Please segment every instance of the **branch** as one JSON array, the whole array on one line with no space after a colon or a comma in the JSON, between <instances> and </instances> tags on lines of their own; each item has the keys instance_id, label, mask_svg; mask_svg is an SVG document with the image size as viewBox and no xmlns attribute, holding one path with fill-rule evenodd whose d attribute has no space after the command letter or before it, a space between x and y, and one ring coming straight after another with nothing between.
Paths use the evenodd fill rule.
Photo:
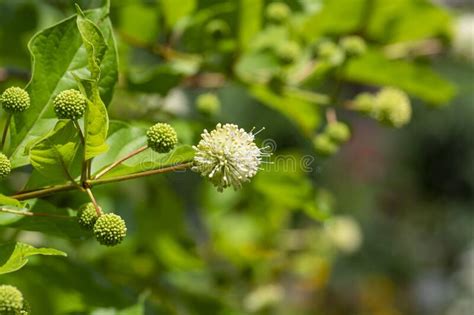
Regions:
<instances>
[{"instance_id":1,"label":"branch","mask_svg":"<svg viewBox=\"0 0 474 315\"><path fill-rule=\"evenodd\" d=\"M173 171L184 170L189 168L194 164L191 162L187 162L175 165L169 167L132 174L102 179L98 179L86 180L88 188L99 185L122 181L129 180L152 175L173 172ZM12 198L19 200L19 201L49 196L56 193L83 189L75 184L69 183L66 184L39 189L34 191L24 192L20 192L9 197Z\"/></svg>"},{"instance_id":2,"label":"branch","mask_svg":"<svg viewBox=\"0 0 474 315\"><path fill-rule=\"evenodd\" d=\"M69 216L61 215L45 213L36 212L32 212L16 210L3 208L0 208L0 212L8 213L17 215L30 216L50 217L67 219L71 219L73 217Z\"/></svg>"},{"instance_id":3,"label":"branch","mask_svg":"<svg viewBox=\"0 0 474 315\"><path fill-rule=\"evenodd\" d=\"M158 169L147 171L126 175L108 178L102 179L95 179L87 181L87 185L88 184L92 186L116 182L133 179L148 176L165 173L181 170L184 170L191 167L193 164L191 161L186 163L180 164L174 166Z\"/></svg>"}]
</instances>

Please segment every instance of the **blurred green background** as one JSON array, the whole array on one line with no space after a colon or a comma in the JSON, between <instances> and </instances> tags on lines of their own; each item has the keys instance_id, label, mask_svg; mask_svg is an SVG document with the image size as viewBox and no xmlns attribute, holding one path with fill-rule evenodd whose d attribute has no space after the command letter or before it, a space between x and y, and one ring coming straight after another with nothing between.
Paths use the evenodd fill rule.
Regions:
<instances>
[{"instance_id":1,"label":"blurred green background","mask_svg":"<svg viewBox=\"0 0 474 315\"><path fill-rule=\"evenodd\" d=\"M287 0L291 20L282 25L271 20L265 10L272 1L252 0L112 0L111 16L118 45L120 75L113 102L108 106L111 118L146 124L164 120L174 125L182 143L196 144L203 128L212 128L218 122L233 122L246 129L266 127L258 136L259 142L272 148L272 161L242 191L218 193L210 184L191 172L146 178L95 189L101 206L114 210L126 220L130 231L124 244L111 249L99 246L93 239L62 233L60 221L53 223L49 234L39 232L0 227L0 241L19 240L38 246L56 247L68 253L68 258L31 258L29 264L18 272L0 276L0 282L18 286L31 304L33 315L76 314L287 315L473 315L474 311L474 41L474 9L471 1L373 0ZM339 88L340 99L351 99L363 91L375 91L378 86L395 85L407 91L412 97L413 117L408 126L394 130L351 110L337 108L339 118L351 125L352 139L335 155L326 159L315 153L310 136L325 125L324 106L286 96L275 96L264 89L282 85L296 86L328 95ZM31 74L27 43L34 33L75 13L71 0L0 0L0 91L12 85L25 85ZM312 50L323 39L338 39L351 33L364 37L374 59L357 59L342 71L314 70L301 85L297 74L313 59ZM282 40L299 42L301 51L293 65L282 67L267 48ZM88 199L76 193L66 193L45 199L41 205L76 209ZM196 99L205 92L217 95L221 108L217 111L196 106ZM20 189L31 170L23 167L2 188L2 192ZM394 54L399 63L378 62L375 56L383 51ZM77 1L83 9L99 7L102 1Z\"/></svg>"}]
</instances>

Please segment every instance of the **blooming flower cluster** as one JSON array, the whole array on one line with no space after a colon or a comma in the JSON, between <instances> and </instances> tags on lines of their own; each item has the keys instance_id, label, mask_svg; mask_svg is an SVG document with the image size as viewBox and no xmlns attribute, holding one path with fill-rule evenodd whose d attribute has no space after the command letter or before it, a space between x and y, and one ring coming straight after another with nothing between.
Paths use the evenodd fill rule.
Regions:
<instances>
[{"instance_id":1,"label":"blooming flower cluster","mask_svg":"<svg viewBox=\"0 0 474 315\"><path fill-rule=\"evenodd\" d=\"M242 187L242 183L247 182L257 173L263 157L269 156L269 153L264 152L263 148L259 148L255 143L255 133L248 132L234 124L217 124L216 129L210 132L205 129L201 136L202 138L198 145L193 147L196 152L194 162L193 170L208 178L219 191L231 186L236 190Z\"/></svg>"}]
</instances>

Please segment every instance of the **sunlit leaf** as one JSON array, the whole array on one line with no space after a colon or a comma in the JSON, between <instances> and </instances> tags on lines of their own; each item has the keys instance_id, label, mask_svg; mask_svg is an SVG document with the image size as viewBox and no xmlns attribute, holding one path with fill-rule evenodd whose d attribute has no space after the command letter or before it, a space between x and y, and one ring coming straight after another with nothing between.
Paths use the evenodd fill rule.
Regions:
<instances>
[{"instance_id":1,"label":"sunlit leaf","mask_svg":"<svg viewBox=\"0 0 474 315\"><path fill-rule=\"evenodd\" d=\"M36 248L30 245L23 243L17 242L19 243L11 243L0 245L0 274L10 273L18 270L25 266L28 262L28 257L36 255L59 256L68 256L64 252L51 248Z\"/></svg>"}]
</instances>

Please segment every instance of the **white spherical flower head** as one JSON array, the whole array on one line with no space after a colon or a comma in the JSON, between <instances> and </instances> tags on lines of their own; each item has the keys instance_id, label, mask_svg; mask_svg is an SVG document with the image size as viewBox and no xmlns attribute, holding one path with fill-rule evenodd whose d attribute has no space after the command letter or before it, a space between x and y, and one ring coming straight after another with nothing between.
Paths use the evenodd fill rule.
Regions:
<instances>
[{"instance_id":1,"label":"white spherical flower head","mask_svg":"<svg viewBox=\"0 0 474 315\"><path fill-rule=\"evenodd\" d=\"M248 132L234 124L217 124L216 128L209 133L206 129L201 135L202 138L198 145L193 147L196 152L194 159L194 163L193 170L210 179L213 184L220 191L231 186L236 190L242 187L242 183L247 182L255 175L259 169L263 157L271 155L257 146L254 141L256 133Z\"/></svg>"}]
</instances>

